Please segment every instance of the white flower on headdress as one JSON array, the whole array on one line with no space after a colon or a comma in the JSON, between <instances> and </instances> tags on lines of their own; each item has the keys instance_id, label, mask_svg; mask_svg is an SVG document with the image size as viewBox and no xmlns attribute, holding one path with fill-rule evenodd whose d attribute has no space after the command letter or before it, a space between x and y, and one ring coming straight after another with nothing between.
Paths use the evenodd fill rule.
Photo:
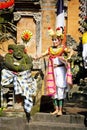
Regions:
<instances>
[{"instance_id":1,"label":"white flower on headdress","mask_svg":"<svg viewBox=\"0 0 87 130\"><path fill-rule=\"evenodd\" d=\"M56 35L58 36L62 36L63 35L62 30L62 28L58 27L56 30Z\"/></svg>"},{"instance_id":2,"label":"white flower on headdress","mask_svg":"<svg viewBox=\"0 0 87 130\"><path fill-rule=\"evenodd\" d=\"M50 36L53 36L55 34L51 27L48 27L48 32Z\"/></svg>"}]
</instances>

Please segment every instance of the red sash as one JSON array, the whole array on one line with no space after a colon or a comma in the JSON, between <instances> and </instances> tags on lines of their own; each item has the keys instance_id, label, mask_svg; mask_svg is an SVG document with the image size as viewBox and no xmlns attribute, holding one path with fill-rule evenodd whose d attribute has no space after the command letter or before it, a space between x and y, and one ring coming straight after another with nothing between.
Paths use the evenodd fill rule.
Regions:
<instances>
[{"instance_id":1,"label":"red sash","mask_svg":"<svg viewBox=\"0 0 87 130\"><path fill-rule=\"evenodd\" d=\"M72 78L72 74L71 70L70 63L68 63L67 68L67 73L66 77L67 75L66 79L68 84L71 85L73 84Z\"/></svg>"},{"instance_id":2,"label":"red sash","mask_svg":"<svg viewBox=\"0 0 87 130\"><path fill-rule=\"evenodd\" d=\"M53 67L52 58L49 58L48 68L47 72L46 83L46 94L51 96L55 94L56 92L56 87L55 83L54 74Z\"/></svg>"}]
</instances>

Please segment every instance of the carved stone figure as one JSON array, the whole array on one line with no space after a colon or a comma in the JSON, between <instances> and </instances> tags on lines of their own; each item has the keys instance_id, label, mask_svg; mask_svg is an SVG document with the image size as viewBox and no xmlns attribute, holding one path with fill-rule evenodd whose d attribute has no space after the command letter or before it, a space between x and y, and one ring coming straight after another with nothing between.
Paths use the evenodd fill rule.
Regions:
<instances>
[{"instance_id":1,"label":"carved stone figure","mask_svg":"<svg viewBox=\"0 0 87 130\"><path fill-rule=\"evenodd\" d=\"M33 66L33 59L32 57L27 55L26 50L24 45L16 44L12 44L8 46L8 52L5 56L5 63L4 61L5 67L2 71L1 80L1 84L5 89L5 86L10 84L12 83L14 87L14 92L16 96L21 95L21 96L23 100L23 106L26 113L30 113L31 109L33 105L33 101L32 96L35 96L37 88L36 80L32 77L31 72L31 70ZM8 101L7 104L8 106Z\"/></svg>"}]
</instances>

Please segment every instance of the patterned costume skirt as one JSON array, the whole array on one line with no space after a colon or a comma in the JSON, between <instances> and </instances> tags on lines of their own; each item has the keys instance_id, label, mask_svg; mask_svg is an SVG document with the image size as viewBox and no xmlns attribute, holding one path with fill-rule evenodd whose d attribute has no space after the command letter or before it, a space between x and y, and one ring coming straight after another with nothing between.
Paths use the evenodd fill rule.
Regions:
<instances>
[{"instance_id":1,"label":"patterned costume skirt","mask_svg":"<svg viewBox=\"0 0 87 130\"><path fill-rule=\"evenodd\" d=\"M21 72L16 73L12 71L5 69L2 70L1 79L1 84L4 88L6 84L7 85L10 85L8 84L13 83L14 87L15 95L21 94L21 96L25 97L24 100L24 107L25 111L29 113L30 112L33 105L33 101L32 96L35 96L36 95L37 85L36 81L31 75L30 71L28 70Z\"/></svg>"}]
</instances>

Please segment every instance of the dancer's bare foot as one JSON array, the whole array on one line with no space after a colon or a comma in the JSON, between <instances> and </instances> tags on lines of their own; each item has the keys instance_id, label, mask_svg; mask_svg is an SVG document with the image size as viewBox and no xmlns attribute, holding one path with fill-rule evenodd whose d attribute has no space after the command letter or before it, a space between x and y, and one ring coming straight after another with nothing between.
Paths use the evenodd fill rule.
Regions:
<instances>
[{"instance_id":1,"label":"dancer's bare foot","mask_svg":"<svg viewBox=\"0 0 87 130\"><path fill-rule=\"evenodd\" d=\"M54 110L56 111L49 113L52 115L56 115L58 112L58 110Z\"/></svg>"},{"instance_id":2,"label":"dancer's bare foot","mask_svg":"<svg viewBox=\"0 0 87 130\"><path fill-rule=\"evenodd\" d=\"M59 116L63 115L62 111L58 111L57 116Z\"/></svg>"}]
</instances>

